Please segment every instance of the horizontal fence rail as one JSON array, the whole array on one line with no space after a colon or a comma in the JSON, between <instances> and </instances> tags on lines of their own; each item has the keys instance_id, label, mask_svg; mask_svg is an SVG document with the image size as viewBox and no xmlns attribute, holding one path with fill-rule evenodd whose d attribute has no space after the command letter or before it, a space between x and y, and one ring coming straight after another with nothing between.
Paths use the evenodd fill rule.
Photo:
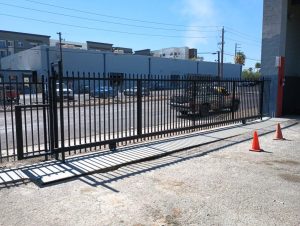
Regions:
<instances>
[{"instance_id":1,"label":"horizontal fence rail","mask_svg":"<svg viewBox=\"0 0 300 226\"><path fill-rule=\"evenodd\" d=\"M221 79L195 76L189 77L170 77L159 75L125 74L110 74L67 72L63 75L52 68L52 75L46 79L42 78L38 81L28 82L13 80L0 82L0 118L1 122L0 145L0 161L13 160L41 156L58 158L62 153L68 155L109 148L113 150L120 145L125 145L132 142L142 142L152 139L175 135L248 120L258 119L263 115L268 95L264 95L269 86L269 80L248 81L233 79Z\"/></svg>"}]
</instances>

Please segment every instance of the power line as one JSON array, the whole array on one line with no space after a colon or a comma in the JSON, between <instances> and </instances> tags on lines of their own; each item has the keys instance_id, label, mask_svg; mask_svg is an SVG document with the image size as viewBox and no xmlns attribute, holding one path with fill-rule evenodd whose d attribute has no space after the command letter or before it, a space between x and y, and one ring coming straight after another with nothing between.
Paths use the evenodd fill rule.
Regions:
<instances>
[{"instance_id":1,"label":"power line","mask_svg":"<svg viewBox=\"0 0 300 226\"><path fill-rule=\"evenodd\" d=\"M245 37L242 36L233 32L227 30L227 32L234 35L247 40L252 42L259 43L260 43L260 41Z\"/></svg>"},{"instance_id":2,"label":"power line","mask_svg":"<svg viewBox=\"0 0 300 226\"><path fill-rule=\"evenodd\" d=\"M244 45L253 46L261 47L261 45L247 42L235 39L229 38L227 36L226 40L227 40L237 43L235 42L246 44Z\"/></svg>"},{"instance_id":3,"label":"power line","mask_svg":"<svg viewBox=\"0 0 300 226\"><path fill-rule=\"evenodd\" d=\"M69 24L58 22L53 21L49 21L38 19L20 16L12 15L10 14L0 13L0 15L5 16L22 19L28 20L41 22L43 23L60 25L65 26L78 28L83 29L94 30L110 32L117 33L127 34L131 35L144 36L160 37L177 38L184 38L182 37L188 38L192 38L196 39L213 37L215 36L198 37L196 36L185 36L167 35L153 34L141 33L129 32L123 31L119 31L107 29L98 28L94 27L81 26L79 25Z\"/></svg>"},{"instance_id":4,"label":"power line","mask_svg":"<svg viewBox=\"0 0 300 226\"><path fill-rule=\"evenodd\" d=\"M198 30L190 29L186 30L182 29L166 28L160 27L155 27L139 25L129 24L125 23L102 20L84 17L71 15L69 14L54 12L46 10L36 9L22 6L14 5L15 4L0 3L2 5L28 10L33 11L46 13L54 15L58 15L66 17L79 19L83 20L99 22L125 26L141 28L152 29L158 30L175 31L180 31L184 32L189 31L195 31L203 33L204 32L217 32L220 30Z\"/></svg>"},{"instance_id":5,"label":"power line","mask_svg":"<svg viewBox=\"0 0 300 226\"><path fill-rule=\"evenodd\" d=\"M251 39L249 39L242 37L238 37L244 39L249 42L256 43L256 45L259 43L261 43L261 41L255 41ZM232 35L233 33L228 31L226 31Z\"/></svg>"},{"instance_id":6,"label":"power line","mask_svg":"<svg viewBox=\"0 0 300 226\"><path fill-rule=\"evenodd\" d=\"M134 54L129 54L123 53L125 54L120 54L112 52L106 51L102 51L91 49L86 49L68 48L64 48L62 45L63 53L67 53L86 54L108 54L127 55L136 55ZM48 48L47 51L57 53L59 53L59 47L53 46L51 46L43 45ZM30 51L36 52L40 51L40 52L44 50L42 49L34 49L34 47L30 49L26 49L22 48L14 47L15 50ZM211 52L203 52L197 53L197 55L206 54L217 54L218 51L213 51ZM20 52L17 52L13 54L17 54ZM140 56L144 56L146 55L138 55ZM151 56L145 56L147 57L151 57ZM42 46L41 44L40 46ZM159 56L158 58L160 58ZM172 57L171 59L173 59Z\"/></svg>"},{"instance_id":7,"label":"power line","mask_svg":"<svg viewBox=\"0 0 300 226\"><path fill-rule=\"evenodd\" d=\"M132 18L124 17L114 16L93 12L66 7L56 5L32 0L22 0L25 1L37 4L58 8L71 11L83 13L87 14L100 16L110 18L118 19L136 22L152 24L163 25L181 27L187 27L184 25L174 24L158 22L145 20L141 20ZM199 28L210 27L220 28L220 26L189 26L192 27L197 27Z\"/></svg>"},{"instance_id":8,"label":"power line","mask_svg":"<svg viewBox=\"0 0 300 226\"><path fill-rule=\"evenodd\" d=\"M230 30L228 31L237 35L239 34L239 35L247 38L251 38L252 36L252 40L253 39L257 42L259 42L260 39L257 37L255 37L249 34L247 34L243 32L241 32L232 28L228 27L226 27L227 31Z\"/></svg>"},{"instance_id":9,"label":"power line","mask_svg":"<svg viewBox=\"0 0 300 226\"><path fill-rule=\"evenodd\" d=\"M261 60L256 59L252 58L250 58L246 56L246 59L249 60L260 62ZM229 53L224 53L226 55L235 57L234 56L236 55Z\"/></svg>"}]
</instances>

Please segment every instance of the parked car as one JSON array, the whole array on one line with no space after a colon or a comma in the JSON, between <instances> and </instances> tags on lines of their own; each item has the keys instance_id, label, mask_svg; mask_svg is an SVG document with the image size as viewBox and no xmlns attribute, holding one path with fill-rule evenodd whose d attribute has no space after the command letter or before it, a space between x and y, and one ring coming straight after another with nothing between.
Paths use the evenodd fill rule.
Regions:
<instances>
[{"instance_id":1,"label":"parked car","mask_svg":"<svg viewBox=\"0 0 300 226\"><path fill-rule=\"evenodd\" d=\"M127 96L137 96L138 88L136 87L130 87L132 88L125 89L123 92L124 95ZM148 96L150 95L150 91L147 88L143 87L142 86L141 95L144 96Z\"/></svg>"},{"instance_id":2,"label":"parked car","mask_svg":"<svg viewBox=\"0 0 300 226\"><path fill-rule=\"evenodd\" d=\"M4 86L0 84L0 103L18 103L20 98L19 94L14 86L8 85L4 85Z\"/></svg>"},{"instance_id":3,"label":"parked car","mask_svg":"<svg viewBox=\"0 0 300 226\"><path fill-rule=\"evenodd\" d=\"M152 90L165 90L169 89L166 83L156 82L152 84L150 84L149 89Z\"/></svg>"},{"instance_id":4,"label":"parked car","mask_svg":"<svg viewBox=\"0 0 300 226\"><path fill-rule=\"evenodd\" d=\"M247 87L254 86L258 84L258 82L256 81L244 81L240 83L240 86Z\"/></svg>"},{"instance_id":5,"label":"parked car","mask_svg":"<svg viewBox=\"0 0 300 226\"><path fill-rule=\"evenodd\" d=\"M217 86L208 86L206 87L197 87L194 91L190 89L186 90L184 95L176 96L171 97L170 104L172 108L179 112L183 115L186 115L190 113L196 114L200 114L202 116L207 116L211 110L216 111L224 109L229 109L233 111L237 111L239 109L240 101L238 98L233 99L232 95L228 93L227 89L225 87Z\"/></svg>"},{"instance_id":6,"label":"parked car","mask_svg":"<svg viewBox=\"0 0 300 226\"><path fill-rule=\"evenodd\" d=\"M63 99L73 100L74 99L73 90L69 88L63 83L62 82L63 90ZM56 83L56 95L58 101L60 96L59 89L59 83ZM46 87L44 91L45 98L47 99L48 97L48 88Z\"/></svg>"},{"instance_id":7,"label":"parked car","mask_svg":"<svg viewBox=\"0 0 300 226\"><path fill-rule=\"evenodd\" d=\"M89 85L84 85L80 87L79 92L81 94L89 94L90 93L90 89Z\"/></svg>"},{"instance_id":8,"label":"parked car","mask_svg":"<svg viewBox=\"0 0 300 226\"><path fill-rule=\"evenodd\" d=\"M115 98L113 97L117 96L117 90L110 86L100 86L102 87L97 87L96 89L91 91L90 94L92 97L103 98Z\"/></svg>"}]
</instances>

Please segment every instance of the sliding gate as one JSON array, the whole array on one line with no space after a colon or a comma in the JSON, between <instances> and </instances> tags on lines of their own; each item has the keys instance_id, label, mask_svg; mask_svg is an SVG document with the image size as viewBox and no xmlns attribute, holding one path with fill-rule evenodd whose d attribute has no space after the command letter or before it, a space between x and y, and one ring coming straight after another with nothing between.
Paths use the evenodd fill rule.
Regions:
<instances>
[{"instance_id":1,"label":"sliding gate","mask_svg":"<svg viewBox=\"0 0 300 226\"><path fill-rule=\"evenodd\" d=\"M127 74L103 74L91 72L84 72L66 71L63 76L61 64L52 65L51 75L48 80L32 83L30 88L35 87L35 93L22 94L21 99L25 99L13 105L11 109L0 113L0 117L4 117L7 125L9 121L12 127L4 126L6 133L1 133L1 139L0 160L15 158L20 159L42 156L46 158L52 157L63 160L70 155L92 151L109 149L113 151L119 146L135 142L147 142L147 140L170 136L233 123L260 118L263 114L264 91L267 82L263 80L256 81L222 80L203 77L191 78L185 77L173 79L159 75Z\"/></svg>"}]
</instances>

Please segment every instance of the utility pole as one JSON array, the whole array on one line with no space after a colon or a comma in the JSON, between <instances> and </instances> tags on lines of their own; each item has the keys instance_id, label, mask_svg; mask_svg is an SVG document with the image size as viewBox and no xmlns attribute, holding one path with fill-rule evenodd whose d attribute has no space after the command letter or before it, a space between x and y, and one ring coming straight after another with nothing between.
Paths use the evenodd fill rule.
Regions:
<instances>
[{"instance_id":1,"label":"utility pole","mask_svg":"<svg viewBox=\"0 0 300 226\"><path fill-rule=\"evenodd\" d=\"M234 56L236 57L237 51L237 45L239 44L235 43L235 52Z\"/></svg>"},{"instance_id":2,"label":"utility pole","mask_svg":"<svg viewBox=\"0 0 300 226\"><path fill-rule=\"evenodd\" d=\"M236 57L238 52L240 52L240 44L236 43L235 44L235 57Z\"/></svg>"},{"instance_id":3,"label":"utility pole","mask_svg":"<svg viewBox=\"0 0 300 226\"><path fill-rule=\"evenodd\" d=\"M220 80L220 51L217 51L218 59L218 77Z\"/></svg>"},{"instance_id":4,"label":"utility pole","mask_svg":"<svg viewBox=\"0 0 300 226\"><path fill-rule=\"evenodd\" d=\"M62 63L62 43L61 32L57 32L57 34L59 35L59 39L60 53L60 60Z\"/></svg>"},{"instance_id":5,"label":"utility pole","mask_svg":"<svg viewBox=\"0 0 300 226\"><path fill-rule=\"evenodd\" d=\"M223 71L224 57L224 26L222 29L222 35L221 50L221 71L220 75L222 75L219 77L223 78Z\"/></svg>"}]
</instances>

